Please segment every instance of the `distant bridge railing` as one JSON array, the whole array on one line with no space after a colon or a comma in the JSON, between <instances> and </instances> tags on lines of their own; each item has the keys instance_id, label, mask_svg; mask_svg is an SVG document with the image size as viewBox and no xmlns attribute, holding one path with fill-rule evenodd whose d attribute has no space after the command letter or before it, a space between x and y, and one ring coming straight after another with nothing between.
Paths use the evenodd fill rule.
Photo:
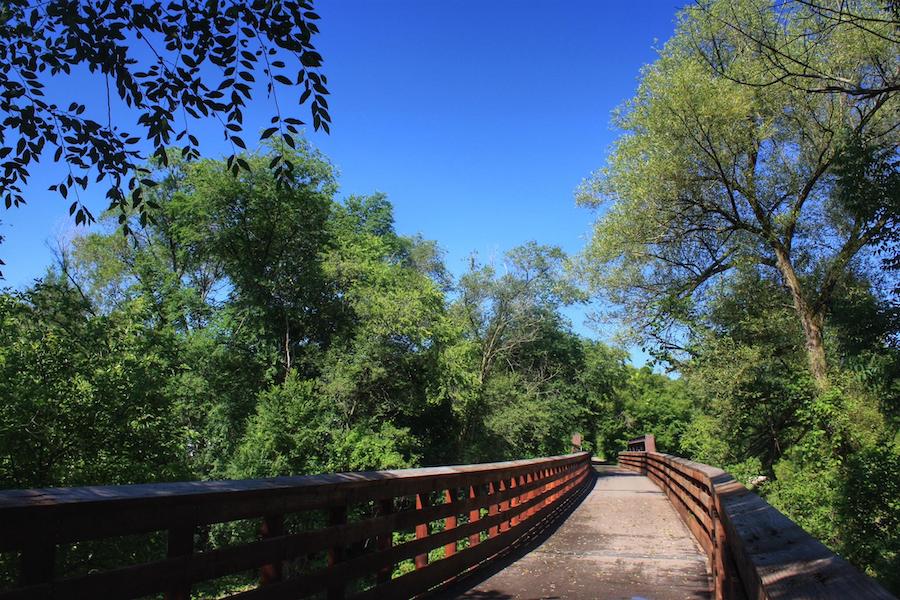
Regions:
<instances>
[{"instance_id":1,"label":"distant bridge railing","mask_svg":"<svg viewBox=\"0 0 900 600\"><path fill-rule=\"evenodd\" d=\"M656 452L655 436L651 434L649 434L627 441L627 450L634 452Z\"/></svg>"},{"instance_id":2,"label":"distant bridge railing","mask_svg":"<svg viewBox=\"0 0 900 600\"><path fill-rule=\"evenodd\" d=\"M188 599L197 583L252 570L259 571L259 586L236 594L242 599L297 598L324 592L329 599L413 597L455 577L501 551L562 507L590 475L590 455L585 452L565 456L487 464L248 480L0 491L0 552L19 553L18 582L15 588L0 593L0 600L54 598L133 598L162 593L170 600ZM57 575L57 545L144 533L166 532L168 552L158 560L70 577ZM254 541L203 551L194 549L198 529L207 525L248 519L258 523L259 537ZM412 560L408 572L393 576L396 565ZM306 514L305 526L296 527Z\"/></svg>"},{"instance_id":3,"label":"distant bridge railing","mask_svg":"<svg viewBox=\"0 0 900 600\"><path fill-rule=\"evenodd\" d=\"M884 588L835 554L792 521L721 469L642 448L656 447L651 435L628 442L629 451L619 453L619 464L646 475L660 487L708 556L712 570L715 598L763 600L798 598L843 600L848 598L895 599ZM640 445L642 450L630 450Z\"/></svg>"}]
</instances>

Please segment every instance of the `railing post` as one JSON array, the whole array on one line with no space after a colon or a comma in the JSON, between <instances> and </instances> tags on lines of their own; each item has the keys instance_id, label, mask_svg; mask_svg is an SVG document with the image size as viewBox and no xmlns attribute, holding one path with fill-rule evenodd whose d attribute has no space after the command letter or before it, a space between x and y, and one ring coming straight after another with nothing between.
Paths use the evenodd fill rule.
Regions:
<instances>
[{"instance_id":1,"label":"railing post","mask_svg":"<svg viewBox=\"0 0 900 600\"><path fill-rule=\"evenodd\" d=\"M571 467L570 465L566 465L561 468L561 478L556 496L556 498L558 501L562 499L565 494L567 488L569 472Z\"/></svg>"},{"instance_id":2,"label":"railing post","mask_svg":"<svg viewBox=\"0 0 900 600\"><path fill-rule=\"evenodd\" d=\"M559 491L560 483L559 479L555 479L562 473L562 467L554 467L553 472L554 480L551 485L551 493L549 497L550 503L551 504L555 503L559 496Z\"/></svg>"},{"instance_id":3,"label":"railing post","mask_svg":"<svg viewBox=\"0 0 900 600\"><path fill-rule=\"evenodd\" d=\"M445 530L449 530L454 529L457 525L457 515L455 514L445 517L444 524ZM455 540L444 545L444 556L447 557L454 555L457 550L457 541ZM444 492L444 500L445 504L452 504L457 501L453 492L456 490L446 489Z\"/></svg>"},{"instance_id":4,"label":"railing post","mask_svg":"<svg viewBox=\"0 0 900 600\"><path fill-rule=\"evenodd\" d=\"M652 434L646 434L645 437L645 452L656 452L655 436Z\"/></svg>"},{"instance_id":5,"label":"railing post","mask_svg":"<svg viewBox=\"0 0 900 600\"><path fill-rule=\"evenodd\" d=\"M265 539L284 535L284 519L283 515L268 515L263 518L260 532L261 538ZM260 585L265 586L281 580L283 575L283 561L279 561L263 565L260 569Z\"/></svg>"},{"instance_id":6,"label":"railing post","mask_svg":"<svg viewBox=\"0 0 900 600\"><path fill-rule=\"evenodd\" d=\"M480 532L475 532L469 536L468 540L469 544L469 547L473 547L480 543ZM472 523L477 522L480 518L480 509L475 509L469 510L469 522ZM470 499L475 499L477 495L475 486L469 486L469 493L468 495Z\"/></svg>"},{"instance_id":7,"label":"railing post","mask_svg":"<svg viewBox=\"0 0 900 600\"><path fill-rule=\"evenodd\" d=\"M529 472L525 475L524 480L526 486L530 486L534 481L534 474ZM534 508L535 507L531 506L526 509L523 516L523 520L530 518L534 512ZM532 499L534 495L534 491L530 490L525 493L523 501L527 503Z\"/></svg>"},{"instance_id":8,"label":"railing post","mask_svg":"<svg viewBox=\"0 0 900 600\"><path fill-rule=\"evenodd\" d=\"M513 476L510 480L510 488L514 494L510 501L510 508L514 509L519 506L520 502L521 502L520 497L516 492L519 486L519 476ZM510 527L514 527L518 525L520 521L519 516L515 515L510 518Z\"/></svg>"},{"instance_id":9,"label":"railing post","mask_svg":"<svg viewBox=\"0 0 900 600\"><path fill-rule=\"evenodd\" d=\"M384 534L379 535L376 540L376 547L378 551L388 550L392 547L393 541L393 529ZM394 501L392 497L387 499L383 499L378 502L378 516L386 516L394 512ZM388 565L379 570L376 576L376 583L379 584L385 583L391 580L393 572L393 565Z\"/></svg>"},{"instance_id":10,"label":"railing post","mask_svg":"<svg viewBox=\"0 0 900 600\"><path fill-rule=\"evenodd\" d=\"M499 514L499 503L490 503L488 511L488 515L490 518ZM489 496L494 496L497 492L500 483L496 484L493 482L488 483L488 490ZM499 532L499 529L498 525L493 525L489 528L488 535L489 538L493 538L497 536Z\"/></svg>"},{"instance_id":11,"label":"railing post","mask_svg":"<svg viewBox=\"0 0 900 600\"><path fill-rule=\"evenodd\" d=\"M553 478L555 475L555 467L551 467L547 469L546 475L547 479L545 486L545 490L547 494L544 501L544 506L548 506L552 504L553 500L553 493L554 485Z\"/></svg>"},{"instance_id":12,"label":"railing post","mask_svg":"<svg viewBox=\"0 0 900 600\"><path fill-rule=\"evenodd\" d=\"M19 585L24 586L52 582L55 562L56 545L44 542L46 533L35 532L35 536L31 543L23 549L20 558Z\"/></svg>"},{"instance_id":13,"label":"railing post","mask_svg":"<svg viewBox=\"0 0 900 600\"><path fill-rule=\"evenodd\" d=\"M194 537L194 526L183 525L168 529L167 554L167 558L173 558L191 555L193 553ZM169 587L165 594L165 600L190 600L191 594L191 584L188 582L177 582Z\"/></svg>"},{"instance_id":14,"label":"railing post","mask_svg":"<svg viewBox=\"0 0 900 600\"><path fill-rule=\"evenodd\" d=\"M502 500L499 505L499 511L501 515L503 515L508 512L510 505L510 500ZM509 516L500 522L499 528L499 532L503 533L509 530L510 526ZM505 492L507 489L507 484L506 480L499 480L499 492Z\"/></svg>"},{"instance_id":15,"label":"railing post","mask_svg":"<svg viewBox=\"0 0 900 600\"><path fill-rule=\"evenodd\" d=\"M416 525L416 540L427 538L429 534L429 523L426 522ZM421 510L429 506L429 502L427 493L421 493L416 495L416 509ZM421 569L428 565L428 552L415 556L415 569Z\"/></svg>"},{"instance_id":16,"label":"railing post","mask_svg":"<svg viewBox=\"0 0 900 600\"><path fill-rule=\"evenodd\" d=\"M548 467L541 470L541 476L543 483L541 489L542 494L549 491L550 487L549 479L551 471ZM546 496L539 502L542 509L549 504L549 498Z\"/></svg>"},{"instance_id":17,"label":"railing post","mask_svg":"<svg viewBox=\"0 0 900 600\"><path fill-rule=\"evenodd\" d=\"M328 522L329 526L343 525L347 522L347 506L337 506L330 509ZM345 595L345 581L334 581L329 584L327 591L327 600L342 600ZM328 550L328 567L333 566L344 560L344 547L339 545L333 546Z\"/></svg>"},{"instance_id":18,"label":"railing post","mask_svg":"<svg viewBox=\"0 0 900 600\"><path fill-rule=\"evenodd\" d=\"M518 503L520 506L527 501L528 493L527 491L522 491L518 496ZM518 477L518 483L519 487L525 487L527 483L528 477L526 473ZM527 508L520 513L518 518L518 522L521 523L527 519L528 513Z\"/></svg>"}]
</instances>

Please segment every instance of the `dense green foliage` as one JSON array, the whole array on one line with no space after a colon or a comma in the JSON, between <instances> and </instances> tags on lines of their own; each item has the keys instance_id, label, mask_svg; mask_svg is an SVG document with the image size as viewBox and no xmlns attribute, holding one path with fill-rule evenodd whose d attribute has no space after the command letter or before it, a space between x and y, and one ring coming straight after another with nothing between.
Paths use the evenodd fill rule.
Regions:
<instances>
[{"instance_id":1,"label":"dense green foliage","mask_svg":"<svg viewBox=\"0 0 900 600\"><path fill-rule=\"evenodd\" d=\"M295 181L283 186L266 166L272 155L243 156L252 169L235 177L224 161L183 162L175 158L152 171L157 184L147 191L159 208L154 224L136 228L133 242L110 229L80 236L60 248L56 263L29 289L0 293L0 484L3 488L286 475L496 460L566 453L573 432L585 432L588 445L613 454L628 434L648 424L624 418L621 397L637 398L643 392L630 384L625 352L576 336L559 310L585 298L566 276L566 256L557 248L527 243L494 264L473 264L458 280L448 275L436 243L395 233L391 205L383 195L337 199L337 184L331 163L305 144L291 156ZM144 546L80 546L65 552L62 562L81 572ZM204 548L255 533L240 525L207 530L198 542ZM655 377L657 405L667 378ZM601 426L612 418L615 429Z\"/></svg>"}]
</instances>

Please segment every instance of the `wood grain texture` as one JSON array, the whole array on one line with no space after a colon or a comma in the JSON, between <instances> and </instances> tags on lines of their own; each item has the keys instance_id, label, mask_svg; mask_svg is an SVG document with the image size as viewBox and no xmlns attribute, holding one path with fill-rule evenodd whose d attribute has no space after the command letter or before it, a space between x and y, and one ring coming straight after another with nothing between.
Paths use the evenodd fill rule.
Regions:
<instances>
[{"instance_id":1,"label":"wood grain texture","mask_svg":"<svg viewBox=\"0 0 900 600\"><path fill-rule=\"evenodd\" d=\"M587 452L541 459L435 468L252 480L12 491L0 492L0 550L21 551L23 558L20 588L0 593L0 598L135 598L164 592L170 598L187 598L196 583L248 570L259 570L261 587L235 595L244 598L298 598L325 591L329 598L342 598L360 588L354 583L364 577L370 586L425 591L420 585L441 583L434 578L457 576L457 568L469 568L473 562L504 548L532 526L533 518L551 510L585 478L591 462ZM64 579L53 579L54 550L57 544L160 530L170 532L168 554L158 560ZM194 552L193 537L198 528L212 523L257 517L262 523L259 540L203 552ZM328 522L317 529L290 532L284 527L287 515L325 508ZM284 562L325 552L329 564L312 572L284 578ZM418 568L430 574L398 582L390 577L396 563L415 558ZM487 531L496 532L490 544L475 543L457 552L459 540L478 540ZM417 529L417 539L394 545L394 533ZM370 514L348 520L348 506L367 506ZM429 565L428 552L443 547L444 557ZM418 500L417 509L409 508L410 496ZM428 527L435 521L443 521L443 528Z\"/></svg>"},{"instance_id":2,"label":"wood grain texture","mask_svg":"<svg viewBox=\"0 0 900 600\"><path fill-rule=\"evenodd\" d=\"M735 480L732 476L718 468L661 453L631 450L644 438L629 441L629 450L618 455L622 467L645 474L666 493L676 510L707 554L713 574L716 599L778 600L800 598L835 600L850 598L891 599L895 598L876 582L836 555L783 514Z\"/></svg>"}]
</instances>

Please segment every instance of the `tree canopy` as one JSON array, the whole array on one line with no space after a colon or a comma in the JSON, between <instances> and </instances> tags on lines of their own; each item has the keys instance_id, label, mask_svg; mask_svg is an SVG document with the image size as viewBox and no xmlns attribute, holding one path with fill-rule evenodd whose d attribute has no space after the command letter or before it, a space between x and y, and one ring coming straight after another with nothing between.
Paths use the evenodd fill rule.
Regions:
<instances>
[{"instance_id":1,"label":"tree canopy","mask_svg":"<svg viewBox=\"0 0 900 600\"><path fill-rule=\"evenodd\" d=\"M787 2L722 3L703 0L697 2L694 17L708 30L716 31L715 36L701 35L696 38L696 48L718 75L751 87L764 87L784 84L808 93L841 93L855 99L871 98L882 94L900 91L900 74L896 57L882 52L900 43L900 8L893 2L837 2L814 0L794 0ZM747 52L750 47L756 56L754 69L733 72L729 65L736 55ZM735 39L744 41L735 45Z\"/></svg>"},{"instance_id":2,"label":"tree canopy","mask_svg":"<svg viewBox=\"0 0 900 600\"><path fill-rule=\"evenodd\" d=\"M790 31L806 26L804 8L777 16L766 1L702 3L683 12L675 35L663 48L657 61L644 70L637 95L617 112L615 124L626 132L617 142L605 167L583 185L579 201L592 207L608 206L585 253L585 267L591 283L624 309L622 313L640 337L658 342L664 350L681 351L684 329L703 317L711 285L750 266L778 279L787 288L804 335L810 371L821 386L828 376L823 330L836 286L854 270L868 268L874 247L890 238L896 227L896 166L898 99L892 89L867 95L809 93L786 81L763 86L747 86L740 81L771 67L766 50L737 30L720 25L717 15L727 13L746 22L765 17ZM843 35L813 31L805 38L828 61L853 64L862 73L897 64L896 46L864 29L851 29ZM886 169L860 172L856 156L882 156ZM862 186L886 191L861 198L854 192ZM718 62L711 67L707 53L714 51ZM865 5L868 12L879 10L874 3Z\"/></svg>"}]
</instances>

